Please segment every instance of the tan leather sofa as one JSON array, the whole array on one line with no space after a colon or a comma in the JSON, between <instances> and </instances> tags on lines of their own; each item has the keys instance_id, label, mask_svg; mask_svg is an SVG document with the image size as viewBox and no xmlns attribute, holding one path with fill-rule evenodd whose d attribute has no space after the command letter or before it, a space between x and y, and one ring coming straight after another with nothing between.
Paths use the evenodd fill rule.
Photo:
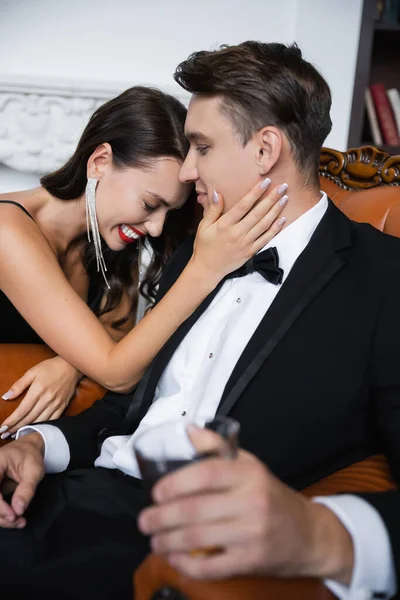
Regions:
<instances>
[{"instance_id":1,"label":"tan leather sofa","mask_svg":"<svg viewBox=\"0 0 400 600\"><path fill-rule=\"evenodd\" d=\"M400 237L400 186L400 156L392 157L372 147L364 147L341 152L329 149L323 149L320 162L321 186L340 209L354 221L368 222L386 233ZM171 569L165 561L151 554L134 574L135 600L292 600L329 600L334 597L320 582L311 580L280 580L272 578L239 578L216 582L201 582L188 579ZM395 487L383 457L377 456L352 466L333 475L304 491L307 495L352 491L372 491L390 489ZM0 345L0 393L7 391L12 383L34 364L53 355L52 351L43 346L23 345ZM77 414L104 394L104 388L85 378L79 386L77 392L68 409L66 414ZM19 401L0 401L0 424L15 407Z\"/></svg>"},{"instance_id":2,"label":"tan leather sofa","mask_svg":"<svg viewBox=\"0 0 400 600\"><path fill-rule=\"evenodd\" d=\"M46 346L33 344L0 344L0 396L10 389L11 385L30 368L42 361L55 356L54 352ZM66 411L67 416L77 414L93 404L94 401L102 397L106 390L98 384L84 377L78 387L74 397ZM5 401L0 398L0 424L18 406L24 396L23 394L19 399ZM0 445L8 442L0 440Z\"/></svg>"}]
</instances>

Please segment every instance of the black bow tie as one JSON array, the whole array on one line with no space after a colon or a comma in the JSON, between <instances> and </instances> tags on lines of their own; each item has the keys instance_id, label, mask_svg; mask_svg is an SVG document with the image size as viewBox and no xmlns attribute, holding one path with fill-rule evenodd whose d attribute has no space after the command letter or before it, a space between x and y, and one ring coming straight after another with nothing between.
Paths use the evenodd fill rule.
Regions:
<instances>
[{"instance_id":1,"label":"black bow tie","mask_svg":"<svg viewBox=\"0 0 400 600\"><path fill-rule=\"evenodd\" d=\"M259 272L266 280L276 285L281 284L284 272L279 266L279 257L276 247L270 247L262 252L258 253L246 262L243 266L229 274L226 278L241 277L252 273L255 271Z\"/></svg>"}]
</instances>

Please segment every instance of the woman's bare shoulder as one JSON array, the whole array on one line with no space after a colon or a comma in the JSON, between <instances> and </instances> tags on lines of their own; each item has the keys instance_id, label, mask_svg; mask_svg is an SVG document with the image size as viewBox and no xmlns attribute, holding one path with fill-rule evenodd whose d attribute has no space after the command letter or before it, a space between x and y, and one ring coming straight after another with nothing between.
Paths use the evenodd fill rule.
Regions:
<instances>
[{"instance_id":1,"label":"woman's bare shoulder","mask_svg":"<svg viewBox=\"0 0 400 600\"><path fill-rule=\"evenodd\" d=\"M2 202L2 198L0 198L0 258L4 257L10 254L14 255L18 248L18 254L21 252L33 252L32 259L33 259L37 249L43 256L43 253L51 257L51 260L56 259L55 255L48 241L36 222L25 207L21 205Z\"/></svg>"},{"instance_id":2,"label":"woman's bare shoulder","mask_svg":"<svg viewBox=\"0 0 400 600\"><path fill-rule=\"evenodd\" d=\"M2 218L12 218L16 215L20 214L29 215L34 219L35 213L40 205L40 193L42 189L41 187L31 189L11 192L7 193L0 193L0 206Z\"/></svg>"},{"instance_id":3,"label":"woman's bare shoulder","mask_svg":"<svg viewBox=\"0 0 400 600\"><path fill-rule=\"evenodd\" d=\"M13 192L11 193L6 193L0 194L0 225L3 224L12 223L15 221L18 223L24 223L28 218L31 222L33 219L29 209L29 203L26 202L26 194L23 192Z\"/></svg>"}]
</instances>

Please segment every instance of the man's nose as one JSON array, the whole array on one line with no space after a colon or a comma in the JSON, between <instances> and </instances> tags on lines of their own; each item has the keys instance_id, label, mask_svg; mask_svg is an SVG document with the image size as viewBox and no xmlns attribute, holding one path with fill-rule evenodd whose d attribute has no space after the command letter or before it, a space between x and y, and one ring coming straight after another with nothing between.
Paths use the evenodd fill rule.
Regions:
<instances>
[{"instance_id":1,"label":"man's nose","mask_svg":"<svg viewBox=\"0 0 400 600\"><path fill-rule=\"evenodd\" d=\"M193 153L189 151L188 155L187 155L185 160L181 167L179 175L179 179L182 183L195 182L199 178L198 174L196 161L194 157L193 158Z\"/></svg>"}]
</instances>

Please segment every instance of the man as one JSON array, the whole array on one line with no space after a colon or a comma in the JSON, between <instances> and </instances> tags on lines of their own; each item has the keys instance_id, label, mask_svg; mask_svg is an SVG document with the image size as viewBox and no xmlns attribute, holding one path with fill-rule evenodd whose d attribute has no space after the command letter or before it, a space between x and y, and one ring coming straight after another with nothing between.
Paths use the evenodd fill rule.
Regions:
<instances>
[{"instance_id":1,"label":"man","mask_svg":"<svg viewBox=\"0 0 400 600\"><path fill-rule=\"evenodd\" d=\"M122 474L138 475L131 446L137 430L173 417L209 419L216 414L228 414L241 422L241 451L236 461L208 460L165 477L154 489L155 507L147 508L139 517L139 530L152 536L152 546L184 572L200 577L220 577L243 573L262 573L286 576L309 575L320 577L342 598L393 596L400 559L400 530L397 515L398 493L349 495L311 502L295 492L334 471L385 449L394 474L398 476L400 420L397 409L400 387L398 336L400 329L400 241L380 233L369 226L352 223L318 190L318 163L321 146L330 129L330 93L327 84L294 46L248 42L234 47L195 54L179 66L174 78L193 94L185 127L191 148L180 173L183 181L195 181L199 202L204 205L209 186L224 197L225 208L231 208L255 183L276 185L284 204L285 227L268 246L275 247L280 264L267 279L251 266L223 282L171 338L150 367L133 398L110 393L83 414L37 427L0 452L0 469L20 482L9 507L0 504L0 522L10 527L0 536L6 569L29 569L35 554L35 567L25 579L26 586L59 594L84 593L107 598L107 589L117 590L121 598L129 597L130 573L147 551L147 539L136 530L135 517L146 502L137 479ZM165 271L159 294L160 298L174 281L191 256L191 242L183 245ZM210 557L188 556L188 549L222 545L223 553ZM209 433L195 430L190 433L199 449L209 448ZM47 471L60 474L44 478L31 505L26 509L43 472L43 452ZM74 588L80 575L84 583Z\"/></svg>"}]
</instances>

